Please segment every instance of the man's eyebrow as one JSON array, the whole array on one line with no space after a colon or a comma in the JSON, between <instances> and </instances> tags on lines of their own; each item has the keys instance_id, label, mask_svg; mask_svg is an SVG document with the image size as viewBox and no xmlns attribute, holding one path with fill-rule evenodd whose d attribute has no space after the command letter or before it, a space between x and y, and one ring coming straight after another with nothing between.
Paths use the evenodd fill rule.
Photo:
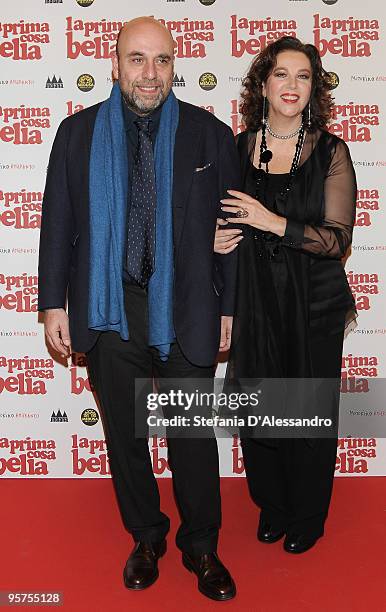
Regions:
<instances>
[{"instance_id":1,"label":"man's eyebrow","mask_svg":"<svg viewBox=\"0 0 386 612\"><path fill-rule=\"evenodd\" d=\"M126 57L135 57L133 56L140 57L144 57L145 55L143 52L134 50L126 54ZM162 53L157 56L157 57L163 59L172 59L172 57L170 54Z\"/></svg>"}]
</instances>

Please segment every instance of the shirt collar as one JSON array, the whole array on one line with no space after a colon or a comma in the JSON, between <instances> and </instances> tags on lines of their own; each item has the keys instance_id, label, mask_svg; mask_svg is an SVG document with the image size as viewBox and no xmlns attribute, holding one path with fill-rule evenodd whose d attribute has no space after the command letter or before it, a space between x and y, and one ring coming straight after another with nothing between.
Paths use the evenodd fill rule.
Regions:
<instances>
[{"instance_id":1,"label":"shirt collar","mask_svg":"<svg viewBox=\"0 0 386 612\"><path fill-rule=\"evenodd\" d=\"M137 131L137 128L134 122L140 117L129 108L122 97L122 104L123 108L125 128L127 132L129 129L130 131L134 130ZM162 105L146 116L152 120L150 124L150 133L156 133L158 129L160 121L162 109Z\"/></svg>"}]
</instances>

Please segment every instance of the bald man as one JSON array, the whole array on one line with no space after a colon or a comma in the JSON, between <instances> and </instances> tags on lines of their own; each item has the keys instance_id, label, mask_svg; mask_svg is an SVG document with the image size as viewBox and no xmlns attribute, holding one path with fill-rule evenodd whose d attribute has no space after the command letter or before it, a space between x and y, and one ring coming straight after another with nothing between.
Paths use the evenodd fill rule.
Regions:
<instances>
[{"instance_id":1,"label":"bald man","mask_svg":"<svg viewBox=\"0 0 386 612\"><path fill-rule=\"evenodd\" d=\"M235 255L217 256L212 252L217 217L227 189L239 187L239 162L231 130L207 111L177 100L172 91L174 68L174 42L168 30L156 20L147 17L133 20L122 27L112 64L115 81L109 99L65 119L59 127L51 153L44 196L39 261L39 310L43 311L47 346L67 358L73 350L87 354L90 377L102 411L112 477L125 528L132 534L135 546L124 568L124 584L130 589L143 590L158 579L158 559L165 554L169 519L162 511L146 438L135 433L147 414L136 408L135 379L155 379L164 392L174 388L169 378L195 389L198 379L206 391L212 386L217 352L229 348L235 293ZM235 584L216 552L221 516L217 444L213 432L205 437L168 437L168 455L181 522L176 539L185 567L197 575L199 591L218 602L235 597ZM174 414L168 405L163 413Z\"/></svg>"}]
</instances>

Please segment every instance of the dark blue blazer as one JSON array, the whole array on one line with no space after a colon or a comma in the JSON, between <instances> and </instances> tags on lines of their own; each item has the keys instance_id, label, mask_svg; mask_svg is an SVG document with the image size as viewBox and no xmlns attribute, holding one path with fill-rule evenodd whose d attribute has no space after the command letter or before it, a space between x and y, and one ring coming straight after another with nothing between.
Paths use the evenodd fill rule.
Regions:
<instances>
[{"instance_id":1,"label":"dark blue blazer","mask_svg":"<svg viewBox=\"0 0 386 612\"><path fill-rule=\"evenodd\" d=\"M213 254L216 217L221 216L220 201L226 194L226 190L240 187L240 163L232 132L229 127L205 110L180 101L180 115L175 144L173 195L173 221L175 280L174 295L174 322L177 340L186 358L194 364L204 366L214 363L218 351L220 331L220 315L233 315L235 298L236 252L224 256ZM39 258L39 310L68 307L71 340L73 351L88 352L95 343L99 333L88 328L89 268L89 162L94 123L100 103L64 119L58 129L51 152L44 195Z\"/></svg>"}]
</instances>

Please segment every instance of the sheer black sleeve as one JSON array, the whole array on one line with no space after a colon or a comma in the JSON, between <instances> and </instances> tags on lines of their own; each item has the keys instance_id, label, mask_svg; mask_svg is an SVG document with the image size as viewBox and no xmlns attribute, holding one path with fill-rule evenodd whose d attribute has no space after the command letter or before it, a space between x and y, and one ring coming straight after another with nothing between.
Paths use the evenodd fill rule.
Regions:
<instances>
[{"instance_id":1,"label":"sheer black sleeve","mask_svg":"<svg viewBox=\"0 0 386 612\"><path fill-rule=\"evenodd\" d=\"M285 234L283 238L283 244L292 248L300 249L315 256L339 259L344 256L352 240L352 233L355 220L356 198L356 178L349 151L345 142L341 140L336 146L324 184L325 207L322 225L305 224L288 218Z\"/></svg>"}]
</instances>

